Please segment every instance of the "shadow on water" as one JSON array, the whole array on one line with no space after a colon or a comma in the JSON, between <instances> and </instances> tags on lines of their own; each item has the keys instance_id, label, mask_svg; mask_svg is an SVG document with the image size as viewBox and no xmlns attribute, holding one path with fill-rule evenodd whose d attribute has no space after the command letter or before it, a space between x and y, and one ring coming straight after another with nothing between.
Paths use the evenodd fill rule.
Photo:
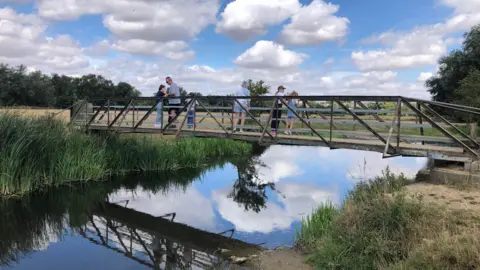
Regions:
<instances>
[{"instance_id":1,"label":"shadow on water","mask_svg":"<svg viewBox=\"0 0 480 270\"><path fill-rule=\"evenodd\" d=\"M235 182L229 196L248 210L258 212L266 206L266 188L274 188L273 184L259 184L257 169L263 166L258 158L266 149L255 149L254 157L218 162L205 169L183 170L179 173L148 173L118 177L107 182L96 182L59 188L31 194L21 198L0 200L0 212L3 216L0 220L0 266L12 266L33 252L46 249L50 242L60 239L69 233L79 235L90 242L121 254L149 268L187 268L194 265L203 268L224 261L218 249L227 249L232 252L228 255L245 256L261 250L259 246L246 243L231 237L233 230L219 233L206 232L175 221L176 213L167 213L163 216L155 216L128 208L128 201L110 202L109 195L120 190L135 191L139 188L156 193L165 194L173 188L186 188L208 171L224 166L228 163L234 164L238 169L238 178Z\"/></svg>"}]
</instances>

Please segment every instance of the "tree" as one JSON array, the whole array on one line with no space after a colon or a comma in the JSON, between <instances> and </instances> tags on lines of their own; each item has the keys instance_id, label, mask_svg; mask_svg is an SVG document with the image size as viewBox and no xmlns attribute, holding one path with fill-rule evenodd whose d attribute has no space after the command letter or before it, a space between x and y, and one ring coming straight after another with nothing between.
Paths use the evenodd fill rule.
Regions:
<instances>
[{"instance_id":1,"label":"tree","mask_svg":"<svg viewBox=\"0 0 480 270\"><path fill-rule=\"evenodd\" d=\"M63 75L53 74L51 79L55 94L56 100L55 107L61 108L65 108L73 104L77 99L76 94L77 90L77 86L73 78Z\"/></svg>"},{"instance_id":2,"label":"tree","mask_svg":"<svg viewBox=\"0 0 480 270\"><path fill-rule=\"evenodd\" d=\"M456 93L458 92L463 80L468 76L476 71L480 70L480 25L472 27L471 31L464 34L465 39L460 50L454 50L449 55L442 57L439 61L439 70L437 74L428 80L426 82L426 86L433 97L433 100L443 102L448 102L466 104L469 98L465 98L466 90L464 85L463 98ZM479 106L480 103L472 104L474 103L469 102L470 105ZM473 79L472 78L467 82L470 86Z\"/></svg>"},{"instance_id":3,"label":"tree","mask_svg":"<svg viewBox=\"0 0 480 270\"><path fill-rule=\"evenodd\" d=\"M266 193L268 189L275 190L275 183L262 183L259 178L258 169L267 166L257 157L253 157L248 160L236 161L232 162L237 168L238 177L233 186L227 198L231 198L240 205L244 206L245 211L253 210L257 213L266 207L267 195Z\"/></svg>"},{"instance_id":4,"label":"tree","mask_svg":"<svg viewBox=\"0 0 480 270\"><path fill-rule=\"evenodd\" d=\"M248 86L246 87L249 89L251 96L262 96L266 95L269 91L270 87L270 85L266 85L264 81L262 80L257 81L255 82L251 79L248 80L243 82L246 82Z\"/></svg>"},{"instance_id":5,"label":"tree","mask_svg":"<svg viewBox=\"0 0 480 270\"><path fill-rule=\"evenodd\" d=\"M263 96L269 93L270 85L265 84L264 80L254 81L252 79L248 79L250 80L245 81L250 92L250 95L253 97ZM272 102L270 101L261 101L254 98L251 101L251 107L267 107L271 106ZM256 111L251 111L252 115L256 116L260 116L262 112L260 111L254 110ZM248 124L252 124L253 122L254 121L248 118L247 117L246 122Z\"/></svg>"}]
</instances>

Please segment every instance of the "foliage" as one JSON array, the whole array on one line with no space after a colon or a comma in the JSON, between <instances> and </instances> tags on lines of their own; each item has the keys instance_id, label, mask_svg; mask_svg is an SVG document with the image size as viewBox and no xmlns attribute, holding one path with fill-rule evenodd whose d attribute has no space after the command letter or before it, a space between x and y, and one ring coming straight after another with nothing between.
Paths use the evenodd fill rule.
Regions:
<instances>
[{"instance_id":1,"label":"foliage","mask_svg":"<svg viewBox=\"0 0 480 270\"><path fill-rule=\"evenodd\" d=\"M258 168L262 167L266 167L266 165L260 161L259 157L254 157L247 160L243 159L238 161L231 161L237 168L238 177L233 186L232 190L227 197L231 198L240 205L243 205L246 211L252 210L258 213L265 207L267 199L266 193L267 189L275 190L275 183L262 183L258 175Z\"/></svg>"},{"instance_id":2,"label":"foliage","mask_svg":"<svg viewBox=\"0 0 480 270\"><path fill-rule=\"evenodd\" d=\"M478 83L478 73L480 69L480 25L476 25L470 31L464 34L464 40L461 49L452 51L449 55L442 57L439 61L439 70L437 74L426 81L426 85L433 97L435 101L463 104L477 107L480 106L480 101L476 98L480 93L479 87L475 87Z\"/></svg>"},{"instance_id":3,"label":"foliage","mask_svg":"<svg viewBox=\"0 0 480 270\"><path fill-rule=\"evenodd\" d=\"M27 118L9 114L0 114L0 180L0 195L20 194L49 186L56 186L72 181L84 181L100 179L111 174L121 174L131 171L166 170L176 170L186 168L198 168L205 167L211 160L229 156L250 154L251 148L249 144L230 140L212 139L201 140L197 139L190 139L179 141L168 141L149 139L145 137L138 137L122 138L114 136L105 141L99 137L67 130L64 122L49 117Z\"/></svg>"},{"instance_id":4,"label":"foliage","mask_svg":"<svg viewBox=\"0 0 480 270\"><path fill-rule=\"evenodd\" d=\"M90 74L77 78L57 74L49 75L44 74L39 71L32 72L28 72L25 66L12 67L4 64L0 64L0 106L18 106L51 107L64 108L71 105L77 100L85 98L94 99L121 98L130 98L140 96L140 92L128 83L120 82L116 85L111 81L99 75Z\"/></svg>"},{"instance_id":5,"label":"foliage","mask_svg":"<svg viewBox=\"0 0 480 270\"><path fill-rule=\"evenodd\" d=\"M262 96L266 95L269 91L270 89L270 85L265 84L264 80L254 81L251 79L248 80L243 82L246 82L248 86L246 87L249 89L251 97L252 96Z\"/></svg>"},{"instance_id":6,"label":"foliage","mask_svg":"<svg viewBox=\"0 0 480 270\"><path fill-rule=\"evenodd\" d=\"M438 206L423 203L421 196L407 195L401 187L409 182L404 176L392 174L388 169L381 176L356 186L349 194L341 207L334 207L330 204L322 205L307 218L303 220L301 229L297 235L297 244L312 253L310 260L319 269L468 269L473 265L478 265L479 261L480 249L478 234L474 232L466 233L464 228L459 225L460 214L449 213Z\"/></svg>"}]
</instances>

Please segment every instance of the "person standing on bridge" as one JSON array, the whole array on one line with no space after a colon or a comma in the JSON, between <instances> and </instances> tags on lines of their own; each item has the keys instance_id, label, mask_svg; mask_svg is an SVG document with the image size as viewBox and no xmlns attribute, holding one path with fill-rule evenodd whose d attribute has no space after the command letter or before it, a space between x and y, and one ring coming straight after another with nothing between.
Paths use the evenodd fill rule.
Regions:
<instances>
[{"instance_id":1,"label":"person standing on bridge","mask_svg":"<svg viewBox=\"0 0 480 270\"><path fill-rule=\"evenodd\" d=\"M271 127L272 135L274 135L275 136L277 132L279 122L281 118L282 110L281 110L283 106L282 105L282 101L281 103L280 98L284 96L285 87L281 85L277 89L277 93L276 91L275 96L279 97L279 100L278 100L272 115Z\"/></svg>"},{"instance_id":2,"label":"person standing on bridge","mask_svg":"<svg viewBox=\"0 0 480 270\"><path fill-rule=\"evenodd\" d=\"M250 99L237 99L238 103L234 101L234 107L233 132L236 132L236 128L238 121L238 120L241 116L240 128L239 132L243 132L243 127L244 127L246 111L244 110L247 109L247 111L250 104ZM245 80L243 83L242 81L241 87L236 91L235 96L240 97L246 97L250 96L250 92L248 88L248 84ZM242 108L243 105L245 109ZM242 106L238 105L241 104Z\"/></svg>"},{"instance_id":3,"label":"person standing on bridge","mask_svg":"<svg viewBox=\"0 0 480 270\"><path fill-rule=\"evenodd\" d=\"M287 135L291 135L292 134L291 131L292 131L294 127L294 123L296 119L296 116L293 111L296 111L296 106L297 100L294 98L298 97L298 93L294 90L289 96L287 99L288 101L288 105L292 110L291 110L289 109L287 113L286 129L284 133Z\"/></svg>"},{"instance_id":4,"label":"person standing on bridge","mask_svg":"<svg viewBox=\"0 0 480 270\"><path fill-rule=\"evenodd\" d=\"M155 121L155 127L157 128L161 128L163 123L163 104L164 100L161 99L166 95L166 88L163 84L159 86L159 89L155 96L155 101L157 105L156 109L157 109L156 113L157 113Z\"/></svg>"},{"instance_id":5,"label":"person standing on bridge","mask_svg":"<svg viewBox=\"0 0 480 270\"><path fill-rule=\"evenodd\" d=\"M168 121L169 125L172 122L175 117L175 116L180 114L180 109L179 109L181 101L180 100L180 90L179 86L175 83L173 81L171 77L166 77L166 83L171 87L169 87L167 96L172 97L176 97L174 98L169 99L169 106L175 107L173 108L169 108L168 112L169 114ZM174 126L172 125L172 127L176 127Z\"/></svg>"}]
</instances>

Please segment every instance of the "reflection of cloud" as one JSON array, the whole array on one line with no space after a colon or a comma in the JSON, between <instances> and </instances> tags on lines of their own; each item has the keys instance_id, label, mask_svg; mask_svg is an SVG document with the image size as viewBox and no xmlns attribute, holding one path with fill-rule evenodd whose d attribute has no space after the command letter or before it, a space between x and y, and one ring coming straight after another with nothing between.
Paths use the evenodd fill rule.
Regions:
<instances>
[{"instance_id":1,"label":"reflection of cloud","mask_svg":"<svg viewBox=\"0 0 480 270\"><path fill-rule=\"evenodd\" d=\"M218 211L223 218L234 224L235 228L240 231L247 232L254 232L269 233L275 230L284 229L288 229L294 221L301 220L301 218L308 214L315 208L322 203L329 201L339 203L339 197L337 192L321 189L312 184L306 183L288 183L277 183L276 189L284 196L278 196L283 206L270 201L266 202L266 209L258 213L251 211L245 211L244 207L240 205L228 198L228 190L213 191L212 198L217 202Z\"/></svg>"},{"instance_id":2,"label":"reflection of cloud","mask_svg":"<svg viewBox=\"0 0 480 270\"><path fill-rule=\"evenodd\" d=\"M156 194L142 190L138 190L133 193L123 189L109 196L110 201L115 202L125 200L129 200L127 207L139 211L155 216L161 216L172 212L176 212L175 222L179 222L203 229L210 229L215 227L214 222L214 213L211 202L206 198L194 187L190 186L186 190L173 188L167 192Z\"/></svg>"},{"instance_id":3,"label":"reflection of cloud","mask_svg":"<svg viewBox=\"0 0 480 270\"><path fill-rule=\"evenodd\" d=\"M340 149L333 151L327 148L318 148L318 153L321 159L327 159L329 163L335 165L337 170L345 170L348 179L354 182L375 177L376 176L381 175L382 171L388 166L393 173L403 173L408 177L413 177L420 169L424 167L427 161L427 158L419 158L399 157L383 159L381 153L355 150ZM337 168L339 164L341 168Z\"/></svg>"},{"instance_id":4,"label":"reflection of cloud","mask_svg":"<svg viewBox=\"0 0 480 270\"><path fill-rule=\"evenodd\" d=\"M41 235L37 238L35 242L35 247L34 245L33 250L39 251L46 250L50 245L55 243L58 242L59 238L59 232L50 226L48 221L47 221ZM65 226L67 226L66 223Z\"/></svg>"},{"instance_id":5,"label":"reflection of cloud","mask_svg":"<svg viewBox=\"0 0 480 270\"><path fill-rule=\"evenodd\" d=\"M268 167L257 167L259 174L260 181L263 183L274 183L280 181L280 179L303 174L303 172L298 164L295 163L300 152L294 147L288 147L276 145L270 147L261 157L262 162Z\"/></svg>"}]
</instances>

